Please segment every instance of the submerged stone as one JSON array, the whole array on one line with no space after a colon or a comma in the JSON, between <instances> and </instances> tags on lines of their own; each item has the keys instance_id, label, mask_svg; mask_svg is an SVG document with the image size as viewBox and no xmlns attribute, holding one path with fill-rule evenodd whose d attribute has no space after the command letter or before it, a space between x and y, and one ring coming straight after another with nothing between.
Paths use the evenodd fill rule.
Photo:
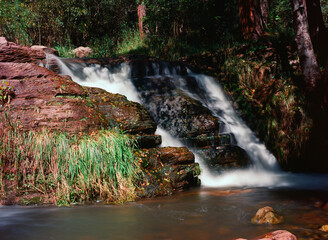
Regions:
<instances>
[{"instance_id":1,"label":"submerged stone","mask_svg":"<svg viewBox=\"0 0 328 240\"><path fill-rule=\"evenodd\" d=\"M269 206L267 206L258 210L251 222L255 224L278 224L283 222L283 217L277 214L273 208Z\"/></svg>"}]
</instances>

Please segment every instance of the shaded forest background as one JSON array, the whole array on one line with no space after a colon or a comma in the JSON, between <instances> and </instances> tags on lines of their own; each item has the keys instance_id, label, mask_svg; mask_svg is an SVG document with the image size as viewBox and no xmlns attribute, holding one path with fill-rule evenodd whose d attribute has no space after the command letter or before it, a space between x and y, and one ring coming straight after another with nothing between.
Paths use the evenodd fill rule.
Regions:
<instances>
[{"instance_id":1,"label":"shaded forest background","mask_svg":"<svg viewBox=\"0 0 328 240\"><path fill-rule=\"evenodd\" d=\"M243 31L245 27L239 20L239 13L240 3L236 0L229 1L209 0L179 0L175 1L155 0L138 1L134 0L61 0L57 1L45 0L0 0L0 34L12 41L27 45L38 44L56 47L74 47L82 45L94 46L97 50L96 54L100 56L106 56L133 50L139 52L170 58L177 58L182 56L216 49L243 40ZM293 37L292 12L289 0L267 0L268 8L265 30L267 34ZM138 26L138 8L141 4L145 6L145 15L143 19L143 30L147 37L141 41ZM328 18L328 0L323 0L322 7L325 23ZM249 1L242 1L246 8Z\"/></svg>"},{"instance_id":2,"label":"shaded forest background","mask_svg":"<svg viewBox=\"0 0 328 240\"><path fill-rule=\"evenodd\" d=\"M94 51L93 57L104 57L125 54L143 54L170 60L182 60L194 65L218 79L230 95L241 115L275 155L284 168L298 171L328 171L327 150L327 105L328 67L326 67L328 46L328 0L253 0L177 0L173 1L157 0L42 0L0 0L0 35L25 46L38 44L54 47L59 51L61 56L72 57L71 50L79 46L90 46ZM306 40L306 31L312 38ZM307 54L312 47L313 56ZM296 20L305 18L304 23ZM306 62L311 62L310 66L306 66Z\"/></svg>"}]
</instances>

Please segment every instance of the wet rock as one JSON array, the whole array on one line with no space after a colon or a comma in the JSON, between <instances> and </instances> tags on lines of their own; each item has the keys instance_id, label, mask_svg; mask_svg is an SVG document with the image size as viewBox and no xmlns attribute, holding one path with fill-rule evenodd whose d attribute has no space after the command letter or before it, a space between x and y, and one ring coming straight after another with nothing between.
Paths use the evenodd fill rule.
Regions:
<instances>
[{"instance_id":1,"label":"wet rock","mask_svg":"<svg viewBox=\"0 0 328 240\"><path fill-rule=\"evenodd\" d=\"M296 236L289 232L285 230L275 230L277 231L270 232L255 238L252 240L297 240ZM248 240L243 238L239 238L237 239L233 239L236 240Z\"/></svg>"},{"instance_id":2,"label":"wet rock","mask_svg":"<svg viewBox=\"0 0 328 240\"><path fill-rule=\"evenodd\" d=\"M194 149L199 156L203 158L210 168L217 171L221 171L229 169L243 168L249 166L251 163L251 161L244 149L234 145L223 145L216 147L212 147L196 148Z\"/></svg>"},{"instance_id":3,"label":"wet rock","mask_svg":"<svg viewBox=\"0 0 328 240\"><path fill-rule=\"evenodd\" d=\"M251 222L255 224L278 224L282 222L283 222L283 217L278 215L272 207L268 206L267 206L258 210Z\"/></svg>"},{"instance_id":4,"label":"wet rock","mask_svg":"<svg viewBox=\"0 0 328 240\"><path fill-rule=\"evenodd\" d=\"M199 183L197 176L200 174L198 163L194 163L194 155L186 148L176 148L171 147L167 148L138 149L135 154L140 163L144 173L142 182L140 188L139 197L151 197L167 195L171 195L175 191L198 185Z\"/></svg>"},{"instance_id":5,"label":"wet rock","mask_svg":"<svg viewBox=\"0 0 328 240\"><path fill-rule=\"evenodd\" d=\"M86 88L86 90L92 103L95 104L104 118L104 120L108 122L110 126L117 126L126 133L134 135L137 134L153 134L156 130L157 126L155 122L144 107L138 103L130 101L124 96L119 94L115 94L109 93L104 90L96 88Z\"/></svg>"},{"instance_id":6,"label":"wet rock","mask_svg":"<svg viewBox=\"0 0 328 240\"><path fill-rule=\"evenodd\" d=\"M278 231L271 232L258 237L253 240L297 240L296 236L293 234L285 230L276 230Z\"/></svg>"},{"instance_id":7,"label":"wet rock","mask_svg":"<svg viewBox=\"0 0 328 240\"><path fill-rule=\"evenodd\" d=\"M146 108L154 118L159 125L170 132L174 136L181 138L188 137L195 137L203 134L214 135L218 135L219 131L219 126L217 118L213 116L210 111L201 104L201 103L178 90L174 89L174 85L170 83L170 78L145 78L141 79L135 79L134 84L141 94L144 104Z\"/></svg>"},{"instance_id":8,"label":"wet rock","mask_svg":"<svg viewBox=\"0 0 328 240\"><path fill-rule=\"evenodd\" d=\"M85 47L81 46L77 48L72 51L72 53L76 55L78 58L82 58L87 57L93 54L94 51L89 47Z\"/></svg>"}]
</instances>

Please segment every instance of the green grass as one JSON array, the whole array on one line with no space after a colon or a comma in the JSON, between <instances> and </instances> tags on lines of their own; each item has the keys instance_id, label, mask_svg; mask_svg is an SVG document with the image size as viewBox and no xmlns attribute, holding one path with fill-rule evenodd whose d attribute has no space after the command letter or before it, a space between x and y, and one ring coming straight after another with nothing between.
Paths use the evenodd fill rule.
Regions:
<instances>
[{"instance_id":1,"label":"green grass","mask_svg":"<svg viewBox=\"0 0 328 240\"><path fill-rule=\"evenodd\" d=\"M23 132L10 127L0 131L2 141L0 143L0 157L1 171L0 184L1 190L6 192L11 191L17 192L21 195L33 192L39 192L49 201L59 205L67 205L79 202L91 202L97 199L103 200L107 203L117 203L134 200L136 196L135 191L140 169L139 164L135 161L133 153L134 142L125 135L115 131L102 130L92 136L69 136L63 133L53 132L46 130L39 132L32 131L28 132Z\"/></svg>"}]
</instances>

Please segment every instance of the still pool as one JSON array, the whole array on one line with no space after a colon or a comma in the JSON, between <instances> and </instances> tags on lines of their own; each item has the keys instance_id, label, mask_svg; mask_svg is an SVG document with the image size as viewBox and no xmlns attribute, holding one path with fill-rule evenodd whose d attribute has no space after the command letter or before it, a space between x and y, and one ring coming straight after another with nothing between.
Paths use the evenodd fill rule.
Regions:
<instances>
[{"instance_id":1,"label":"still pool","mask_svg":"<svg viewBox=\"0 0 328 240\"><path fill-rule=\"evenodd\" d=\"M318 230L322 225L328 224L328 210L318 207L328 201L328 191L311 191L284 189L269 189L265 188L247 189L214 189L198 188L172 196L153 199L147 199L122 205L110 205L104 206L96 205L68 207L30 207L4 206L0 207L0 240L7 240L12 239L37 240L42 239L67 240L134 239L218 239L227 240L240 237L247 238L252 238L277 229L285 229L293 233L300 239L328 239L328 235ZM258 209L267 205L271 206L280 214L284 216L284 223L275 226L265 225L254 225L249 222Z\"/></svg>"}]
</instances>

